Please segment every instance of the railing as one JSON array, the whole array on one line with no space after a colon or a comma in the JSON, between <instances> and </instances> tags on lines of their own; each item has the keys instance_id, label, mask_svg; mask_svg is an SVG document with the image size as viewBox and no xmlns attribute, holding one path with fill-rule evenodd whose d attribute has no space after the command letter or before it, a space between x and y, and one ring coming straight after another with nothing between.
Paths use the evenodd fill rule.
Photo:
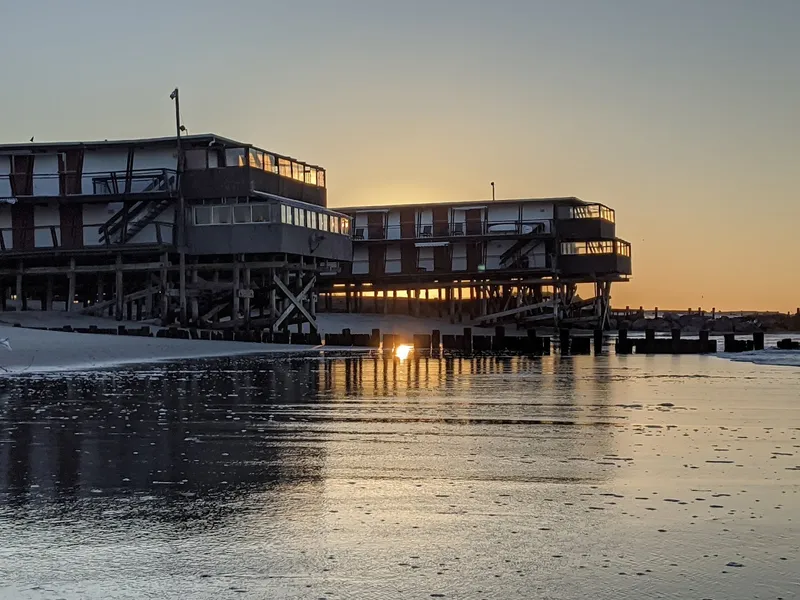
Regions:
<instances>
[{"instance_id":1,"label":"railing","mask_svg":"<svg viewBox=\"0 0 800 600\"><path fill-rule=\"evenodd\" d=\"M175 170L167 169L142 169L129 171L125 170L94 172L69 171L57 173L14 173L0 180L0 199L34 196L54 197L59 196L97 195L141 194L174 193L177 188L177 175Z\"/></svg>"},{"instance_id":2,"label":"railing","mask_svg":"<svg viewBox=\"0 0 800 600\"><path fill-rule=\"evenodd\" d=\"M631 257L631 247L630 243L620 239L614 240L588 241L562 242L561 247L561 254L569 256L600 255L615 255Z\"/></svg>"},{"instance_id":3,"label":"railing","mask_svg":"<svg viewBox=\"0 0 800 600\"><path fill-rule=\"evenodd\" d=\"M599 219L614 223L615 221L615 211L601 204L591 204L587 205L580 205L567 207L563 218L570 219Z\"/></svg>"},{"instance_id":4,"label":"railing","mask_svg":"<svg viewBox=\"0 0 800 600\"><path fill-rule=\"evenodd\" d=\"M17 227L0 228L0 252L32 252L59 249L63 250L108 247L118 245L157 245L172 244L174 223L154 221L147 225L154 225L153 239L119 242L120 239L125 240L127 236L127 228L110 236L106 232L107 223L80 224L73 228L56 225L43 225L23 228Z\"/></svg>"},{"instance_id":5,"label":"railing","mask_svg":"<svg viewBox=\"0 0 800 600\"><path fill-rule=\"evenodd\" d=\"M472 222L460 222L423 224L419 225L411 224L392 225L387 227L378 225L354 226L353 240L423 240L442 238L452 238L476 236L525 236L546 235L551 232L551 220L542 221L514 220L516 221Z\"/></svg>"}]
</instances>

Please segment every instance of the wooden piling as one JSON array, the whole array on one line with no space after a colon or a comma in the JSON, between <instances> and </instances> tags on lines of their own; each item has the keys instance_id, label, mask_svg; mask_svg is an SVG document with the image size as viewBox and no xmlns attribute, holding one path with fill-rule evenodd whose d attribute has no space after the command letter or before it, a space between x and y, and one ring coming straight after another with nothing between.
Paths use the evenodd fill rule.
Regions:
<instances>
[{"instance_id":1,"label":"wooden piling","mask_svg":"<svg viewBox=\"0 0 800 600\"><path fill-rule=\"evenodd\" d=\"M765 345L764 344L764 332L753 332L753 342L754 350L764 350Z\"/></svg>"},{"instance_id":2,"label":"wooden piling","mask_svg":"<svg viewBox=\"0 0 800 600\"><path fill-rule=\"evenodd\" d=\"M566 355L570 353L570 343L571 339L570 334L570 330L566 328L562 328L559 332L560 351L562 355Z\"/></svg>"},{"instance_id":3,"label":"wooden piling","mask_svg":"<svg viewBox=\"0 0 800 600\"><path fill-rule=\"evenodd\" d=\"M603 329L595 329L593 332L593 342L594 352L596 356L602 354L603 346Z\"/></svg>"}]
</instances>

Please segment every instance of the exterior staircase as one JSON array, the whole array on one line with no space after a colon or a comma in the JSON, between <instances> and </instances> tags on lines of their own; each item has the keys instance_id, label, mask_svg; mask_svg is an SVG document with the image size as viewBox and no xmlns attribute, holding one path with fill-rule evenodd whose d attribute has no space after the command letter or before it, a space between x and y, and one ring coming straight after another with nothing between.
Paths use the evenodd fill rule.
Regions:
<instances>
[{"instance_id":1,"label":"exterior staircase","mask_svg":"<svg viewBox=\"0 0 800 600\"><path fill-rule=\"evenodd\" d=\"M130 208L126 214L124 210L120 211L114 215L103 225L99 227L100 241L107 244L114 243L125 243L151 223L174 201L171 197L155 201L139 201Z\"/></svg>"}]
</instances>

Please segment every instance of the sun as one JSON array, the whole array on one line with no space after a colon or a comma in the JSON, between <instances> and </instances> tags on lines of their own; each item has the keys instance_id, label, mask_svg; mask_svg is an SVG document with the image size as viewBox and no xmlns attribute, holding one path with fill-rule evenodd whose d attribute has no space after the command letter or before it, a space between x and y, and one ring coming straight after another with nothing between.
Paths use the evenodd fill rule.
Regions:
<instances>
[{"instance_id":1,"label":"sun","mask_svg":"<svg viewBox=\"0 0 800 600\"><path fill-rule=\"evenodd\" d=\"M405 360L412 353L413 349L412 345L405 344L401 344L396 347L395 352L395 356L401 360Z\"/></svg>"}]
</instances>

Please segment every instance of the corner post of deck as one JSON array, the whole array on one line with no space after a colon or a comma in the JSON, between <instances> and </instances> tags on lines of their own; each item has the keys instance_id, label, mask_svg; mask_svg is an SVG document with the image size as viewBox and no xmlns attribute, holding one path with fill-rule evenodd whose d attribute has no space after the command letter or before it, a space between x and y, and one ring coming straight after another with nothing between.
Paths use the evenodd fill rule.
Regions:
<instances>
[{"instance_id":1,"label":"corner post of deck","mask_svg":"<svg viewBox=\"0 0 800 600\"><path fill-rule=\"evenodd\" d=\"M74 299L76 291L76 286L75 259L74 257L70 259L68 278L68 292L66 302L66 312L70 312L72 311Z\"/></svg>"},{"instance_id":2,"label":"corner post of deck","mask_svg":"<svg viewBox=\"0 0 800 600\"><path fill-rule=\"evenodd\" d=\"M121 253L117 253L115 261L115 273L116 277L115 288L115 319L119 321L123 320L124 300L124 293L122 263L122 257Z\"/></svg>"}]
</instances>

